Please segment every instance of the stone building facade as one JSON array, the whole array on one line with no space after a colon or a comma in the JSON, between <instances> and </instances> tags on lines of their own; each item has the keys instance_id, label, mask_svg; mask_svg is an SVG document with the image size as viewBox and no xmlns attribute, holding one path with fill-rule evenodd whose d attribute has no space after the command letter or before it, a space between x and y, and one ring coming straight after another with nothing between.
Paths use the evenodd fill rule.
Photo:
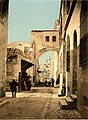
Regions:
<instances>
[{"instance_id":1,"label":"stone building facade","mask_svg":"<svg viewBox=\"0 0 88 120\"><path fill-rule=\"evenodd\" d=\"M8 31L7 33L8 27L8 6L9 0L0 0L0 97L6 96L5 95L5 88L6 84L5 86L6 76L6 51L7 43Z\"/></svg>"},{"instance_id":2,"label":"stone building facade","mask_svg":"<svg viewBox=\"0 0 88 120\"><path fill-rule=\"evenodd\" d=\"M88 1L69 0L67 1L63 0L61 1L60 16L60 23L61 21L60 30L60 55L62 52L63 56L63 59L60 64L62 63L63 68L64 66L63 75L64 80L63 82L65 86L66 84L66 94L67 96L72 93L77 95L77 107L81 112L84 118L88 118L88 79L87 81L88 75L88 38Z\"/></svg>"},{"instance_id":3,"label":"stone building facade","mask_svg":"<svg viewBox=\"0 0 88 120\"><path fill-rule=\"evenodd\" d=\"M6 73L7 77L7 82L6 80L7 85L6 83L7 90L9 90L8 87L10 81L11 83L14 78L19 84L19 89L22 90L27 90L25 89L24 88L24 83L27 83L29 75L31 78L33 77L33 67L32 67L34 63L33 62L34 60L33 55L33 51L31 45L33 43L23 42L12 42L14 43L9 43L7 49L7 63L6 61L7 65L7 70L6 68L7 72L7 75ZM32 78L31 80L32 82ZM30 68L32 69L29 69Z\"/></svg>"}]
</instances>

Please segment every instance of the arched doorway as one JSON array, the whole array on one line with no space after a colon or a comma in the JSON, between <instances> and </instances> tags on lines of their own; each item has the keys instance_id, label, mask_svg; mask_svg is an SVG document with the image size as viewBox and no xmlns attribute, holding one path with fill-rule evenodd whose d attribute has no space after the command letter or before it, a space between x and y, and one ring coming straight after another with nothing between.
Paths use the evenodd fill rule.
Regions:
<instances>
[{"instance_id":1,"label":"arched doorway","mask_svg":"<svg viewBox=\"0 0 88 120\"><path fill-rule=\"evenodd\" d=\"M73 75L72 88L72 92L76 94L77 92L77 33L75 29L73 36Z\"/></svg>"}]
</instances>

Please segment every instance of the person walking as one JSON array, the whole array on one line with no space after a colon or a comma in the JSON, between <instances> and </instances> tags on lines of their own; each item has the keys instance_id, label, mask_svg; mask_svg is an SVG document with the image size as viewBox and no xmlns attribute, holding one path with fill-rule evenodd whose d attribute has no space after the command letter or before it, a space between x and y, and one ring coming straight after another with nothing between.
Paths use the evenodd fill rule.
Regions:
<instances>
[{"instance_id":1,"label":"person walking","mask_svg":"<svg viewBox=\"0 0 88 120\"><path fill-rule=\"evenodd\" d=\"M52 87L54 87L54 79L52 77Z\"/></svg>"},{"instance_id":2,"label":"person walking","mask_svg":"<svg viewBox=\"0 0 88 120\"><path fill-rule=\"evenodd\" d=\"M16 99L16 93L18 84L15 80L14 78L10 86L10 87L12 94L12 98L14 98L15 97Z\"/></svg>"}]
</instances>

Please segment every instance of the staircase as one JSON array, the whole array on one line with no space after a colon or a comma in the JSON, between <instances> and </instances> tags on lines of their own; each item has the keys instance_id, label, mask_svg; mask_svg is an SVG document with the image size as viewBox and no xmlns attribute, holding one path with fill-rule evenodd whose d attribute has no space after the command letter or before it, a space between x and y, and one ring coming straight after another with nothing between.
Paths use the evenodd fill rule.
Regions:
<instances>
[{"instance_id":1,"label":"staircase","mask_svg":"<svg viewBox=\"0 0 88 120\"><path fill-rule=\"evenodd\" d=\"M70 94L68 97L64 98L59 101L59 105L62 110L65 110L76 109L77 103L77 96L74 94Z\"/></svg>"}]
</instances>

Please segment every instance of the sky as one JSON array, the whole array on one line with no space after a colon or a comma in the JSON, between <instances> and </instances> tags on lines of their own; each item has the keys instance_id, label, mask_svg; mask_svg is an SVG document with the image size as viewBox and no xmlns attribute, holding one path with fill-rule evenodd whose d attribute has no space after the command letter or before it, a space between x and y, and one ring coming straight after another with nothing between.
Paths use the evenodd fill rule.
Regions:
<instances>
[{"instance_id":1,"label":"sky","mask_svg":"<svg viewBox=\"0 0 88 120\"><path fill-rule=\"evenodd\" d=\"M54 28L55 20L59 19L60 0L9 0L9 12L8 29L8 42L12 42L21 41L30 42L31 40L31 31L34 30L39 30L52 29Z\"/></svg>"}]
</instances>

